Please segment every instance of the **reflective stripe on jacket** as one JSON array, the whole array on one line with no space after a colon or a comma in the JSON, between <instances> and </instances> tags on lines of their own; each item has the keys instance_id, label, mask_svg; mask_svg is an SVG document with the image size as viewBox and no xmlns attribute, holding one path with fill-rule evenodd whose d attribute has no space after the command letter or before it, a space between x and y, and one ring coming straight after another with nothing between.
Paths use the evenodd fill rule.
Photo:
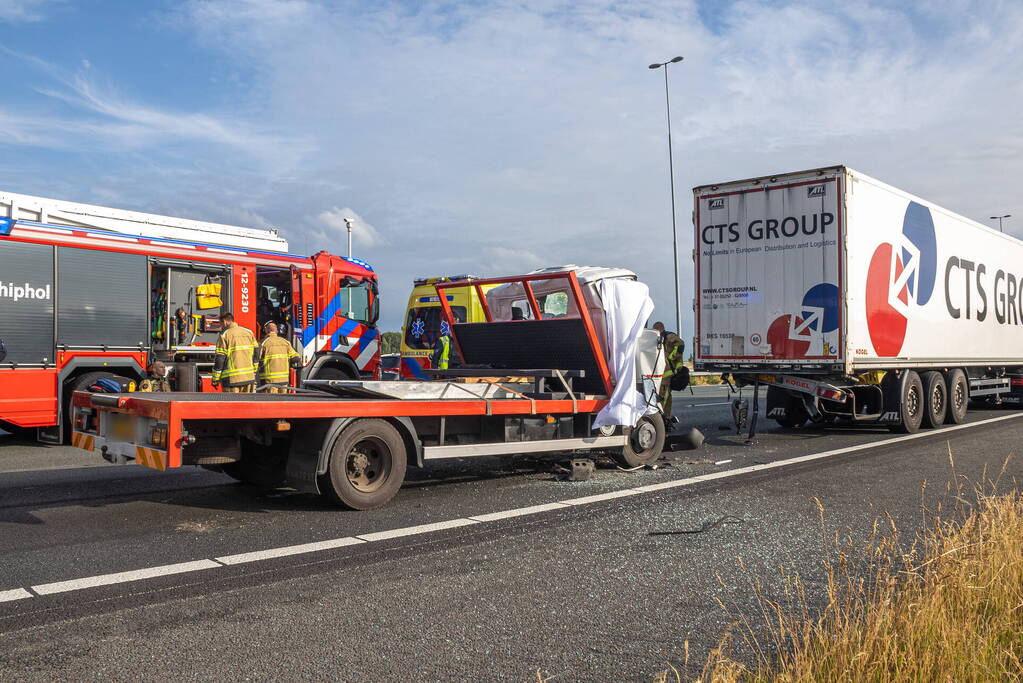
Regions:
<instances>
[{"instance_id":1,"label":"reflective stripe on jacket","mask_svg":"<svg viewBox=\"0 0 1023 683\"><path fill-rule=\"evenodd\" d=\"M286 384L290 382L290 369L295 363L299 355L294 349L289 341L281 337L276 333L270 333L264 339L260 347L259 362L259 378L262 383L277 384Z\"/></svg>"},{"instance_id":2,"label":"reflective stripe on jacket","mask_svg":"<svg viewBox=\"0 0 1023 683\"><path fill-rule=\"evenodd\" d=\"M260 351L252 331L231 322L218 339L217 343L214 368L212 379L227 386L237 386L251 383L255 381L257 359Z\"/></svg>"}]
</instances>

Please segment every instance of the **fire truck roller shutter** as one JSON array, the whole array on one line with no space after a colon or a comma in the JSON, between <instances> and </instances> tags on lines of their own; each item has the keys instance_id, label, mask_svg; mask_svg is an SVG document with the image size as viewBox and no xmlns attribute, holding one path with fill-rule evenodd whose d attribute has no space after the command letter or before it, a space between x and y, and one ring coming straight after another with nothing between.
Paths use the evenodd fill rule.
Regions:
<instances>
[{"instance_id":1,"label":"fire truck roller shutter","mask_svg":"<svg viewBox=\"0 0 1023 683\"><path fill-rule=\"evenodd\" d=\"M0 246L0 339L3 343L5 357L0 361L5 367L12 363L16 364L37 365L54 363L54 346L53 325L55 292L54 285L54 246L4 241Z\"/></svg>"},{"instance_id":2,"label":"fire truck roller shutter","mask_svg":"<svg viewBox=\"0 0 1023 683\"><path fill-rule=\"evenodd\" d=\"M61 247L58 250L58 290L59 296L57 330L57 343L71 348L108 346L135 348L148 345L148 313L149 309L148 264L144 255Z\"/></svg>"}]
</instances>

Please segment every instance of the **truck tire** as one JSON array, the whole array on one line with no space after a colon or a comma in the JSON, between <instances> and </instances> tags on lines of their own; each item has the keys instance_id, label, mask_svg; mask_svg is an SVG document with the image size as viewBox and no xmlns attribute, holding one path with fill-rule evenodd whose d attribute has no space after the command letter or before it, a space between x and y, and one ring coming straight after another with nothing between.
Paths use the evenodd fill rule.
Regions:
<instances>
[{"instance_id":1,"label":"truck tire","mask_svg":"<svg viewBox=\"0 0 1023 683\"><path fill-rule=\"evenodd\" d=\"M948 408L945 419L948 424L962 424L965 420L969 403L969 386L964 372L960 368L947 371L944 375Z\"/></svg>"},{"instance_id":2,"label":"truck tire","mask_svg":"<svg viewBox=\"0 0 1023 683\"><path fill-rule=\"evenodd\" d=\"M320 489L327 498L345 507L355 510L367 510L381 507L397 494L405 477L408 456L404 440L396 428L383 419L358 419L349 424L341 433L331 449L327 473L320 478Z\"/></svg>"},{"instance_id":3,"label":"truck tire","mask_svg":"<svg viewBox=\"0 0 1023 683\"><path fill-rule=\"evenodd\" d=\"M781 426L788 429L799 429L807 422L809 416L803 403L799 398L791 395L787 390L774 386L768 386L767 399L768 414L776 413L770 416ZM784 415L774 412L781 407L784 411Z\"/></svg>"},{"instance_id":4,"label":"truck tire","mask_svg":"<svg viewBox=\"0 0 1023 683\"><path fill-rule=\"evenodd\" d=\"M62 443L70 443L71 439L72 426L71 403L74 392L87 390L100 378L115 378L124 379L119 375L108 372L87 372L69 381L64 388L61 401Z\"/></svg>"},{"instance_id":5,"label":"truck tire","mask_svg":"<svg viewBox=\"0 0 1023 683\"><path fill-rule=\"evenodd\" d=\"M890 431L898 433L914 433L919 431L925 409L924 389L919 374L912 370L905 370L897 376L894 372L886 374L885 410L898 410L900 417L899 423L889 425Z\"/></svg>"},{"instance_id":6,"label":"truck tire","mask_svg":"<svg viewBox=\"0 0 1023 683\"><path fill-rule=\"evenodd\" d=\"M636 427L623 429L627 440L626 445L613 456L625 467L636 467L649 464L657 460L663 451L666 433L664 420L658 415L647 415L642 417Z\"/></svg>"},{"instance_id":7,"label":"truck tire","mask_svg":"<svg viewBox=\"0 0 1023 683\"><path fill-rule=\"evenodd\" d=\"M921 376L924 399L924 408L922 416L922 425L926 428L937 428L944 424L948 407L948 392L943 375L937 371L926 371Z\"/></svg>"}]
</instances>

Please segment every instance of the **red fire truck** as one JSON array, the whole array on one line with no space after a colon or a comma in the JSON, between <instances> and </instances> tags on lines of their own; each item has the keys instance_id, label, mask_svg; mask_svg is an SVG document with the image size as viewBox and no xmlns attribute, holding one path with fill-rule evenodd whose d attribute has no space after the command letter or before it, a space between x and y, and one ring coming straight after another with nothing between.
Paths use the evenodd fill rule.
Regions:
<instances>
[{"instance_id":1,"label":"red fire truck","mask_svg":"<svg viewBox=\"0 0 1023 683\"><path fill-rule=\"evenodd\" d=\"M303 378L363 378L377 375L379 362L377 277L368 263L320 252L310 258L287 254L287 243L273 230L257 230L0 192L0 430L37 433L41 441L57 443L67 439L71 395L105 377L123 379L126 384L144 378L148 363L160 359L170 367L172 389L183 392L212 391L210 376L221 311L232 311L238 323L256 331L272 319L303 354Z\"/></svg>"}]
</instances>

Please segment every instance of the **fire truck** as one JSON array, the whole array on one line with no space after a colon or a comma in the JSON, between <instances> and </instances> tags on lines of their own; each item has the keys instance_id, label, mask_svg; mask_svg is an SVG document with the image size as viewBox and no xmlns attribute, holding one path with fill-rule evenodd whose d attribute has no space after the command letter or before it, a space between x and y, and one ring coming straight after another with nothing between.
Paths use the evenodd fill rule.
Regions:
<instances>
[{"instance_id":1,"label":"fire truck","mask_svg":"<svg viewBox=\"0 0 1023 683\"><path fill-rule=\"evenodd\" d=\"M122 210L10 193L0 193L0 430L36 434L41 441L57 444L68 439L71 395L105 377L123 381L125 388L145 377L148 365L158 359L169 365L172 389L179 392L212 392L211 375L221 312L232 311L238 324L257 331L272 320L303 355L302 378L339 379L373 378L378 372L380 351L376 325L379 309L377 277L369 263L321 251L310 258L289 254L287 242L275 232Z\"/></svg>"}]
</instances>

